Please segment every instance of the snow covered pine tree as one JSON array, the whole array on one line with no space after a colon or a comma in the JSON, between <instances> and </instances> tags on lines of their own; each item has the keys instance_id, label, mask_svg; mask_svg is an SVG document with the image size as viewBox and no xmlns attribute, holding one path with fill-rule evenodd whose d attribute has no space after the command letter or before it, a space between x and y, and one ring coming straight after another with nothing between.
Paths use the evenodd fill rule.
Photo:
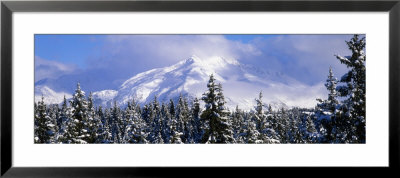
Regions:
<instances>
[{"instance_id":1,"label":"snow covered pine tree","mask_svg":"<svg viewBox=\"0 0 400 178\"><path fill-rule=\"evenodd\" d=\"M324 142L337 142L336 137L340 137L338 135L342 133L338 133L341 127L338 122L339 121L337 120L341 118L336 117L337 111L336 113L339 102L337 98L336 86L338 82L336 78L334 77L331 66L329 69L329 73L328 78L326 81L325 86L329 92L327 100L317 99L318 102L316 115L318 116L318 121L321 125L323 127L324 133Z\"/></svg>"},{"instance_id":2,"label":"snow covered pine tree","mask_svg":"<svg viewBox=\"0 0 400 178\"><path fill-rule=\"evenodd\" d=\"M235 141L233 137L233 131L231 130L231 126L228 120L227 116L227 112L224 105L226 103L223 96L221 84L216 84L213 74L211 74L209 81L207 85L208 89L203 95L202 99L205 103L205 107L206 107L201 116L201 120L209 122L202 139L202 143L234 143Z\"/></svg>"},{"instance_id":3,"label":"snow covered pine tree","mask_svg":"<svg viewBox=\"0 0 400 178\"><path fill-rule=\"evenodd\" d=\"M366 77L365 73L366 71L365 64L366 60L366 56L364 51L366 44L365 37L361 38L359 35L355 35L350 41L346 41L349 48L352 52L352 56L343 57L338 55L336 56L340 61L341 63L346 65L350 70L345 74L341 78L340 83L344 85L337 86L337 90L340 96L346 98L340 106L340 117L342 117L348 122L346 130L347 134L346 138L346 142L355 143L365 143L365 131L366 120L365 116L366 110L365 111L366 97L365 98L366 90L366 82L365 84Z\"/></svg>"}]
</instances>

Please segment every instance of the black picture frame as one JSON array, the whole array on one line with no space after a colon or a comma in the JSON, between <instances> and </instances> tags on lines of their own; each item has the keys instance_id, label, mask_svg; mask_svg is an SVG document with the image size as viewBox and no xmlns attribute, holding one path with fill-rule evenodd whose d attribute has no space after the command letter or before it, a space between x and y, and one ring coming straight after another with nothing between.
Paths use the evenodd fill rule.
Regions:
<instances>
[{"instance_id":1,"label":"black picture frame","mask_svg":"<svg viewBox=\"0 0 400 178\"><path fill-rule=\"evenodd\" d=\"M99 167L27 168L13 167L12 162L12 60L12 24L13 12L99 12L148 11L202 11L206 12L210 11L285 11L308 12L312 11L353 12L389 12L389 110L389 168L359 168L355 171L350 170L350 174L366 175L373 171L397 172L399 165L399 139L400 131L399 127L400 109L400 76L400 4L399 0L390 1L378 0L351 1L313 0L290 1L264 0L260 1L1 1L1 105L0 109L1 115L1 176L8 177L123 177L164 176L168 175L179 176L183 171L197 176L210 171L216 171L215 168L159 168ZM244 168L225 168L218 169L216 174L220 173L253 175L264 172L266 168L253 168L249 171L240 171ZM328 175L341 175L340 171L329 171ZM284 169L278 172L286 172ZM322 169L332 169L330 168L318 168ZM283 169L275 167L274 169Z\"/></svg>"}]
</instances>

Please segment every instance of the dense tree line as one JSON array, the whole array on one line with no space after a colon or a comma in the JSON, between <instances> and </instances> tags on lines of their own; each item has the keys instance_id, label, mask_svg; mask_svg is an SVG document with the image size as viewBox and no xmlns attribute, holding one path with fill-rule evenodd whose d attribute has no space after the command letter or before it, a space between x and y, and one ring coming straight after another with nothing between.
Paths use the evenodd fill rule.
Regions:
<instances>
[{"instance_id":1,"label":"dense tree line","mask_svg":"<svg viewBox=\"0 0 400 178\"><path fill-rule=\"evenodd\" d=\"M325 85L329 93L326 100L319 99L316 107L312 109L298 108L272 110L270 106L264 106L262 91L256 99L256 105L252 111L243 111L237 106L235 110L231 111L226 108L222 85L216 81L212 74L207 84L207 90L200 99L196 98L189 100L186 96L180 95L179 100L160 103L156 96L152 102L141 106L133 100L124 107L120 107L116 103L110 108L103 108L94 106L91 92L87 97L81 89L79 82L71 100L67 101L65 97L61 105L56 104L46 105L43 100L35 103L34 108L35 115L34 124L34 143L169 143L173 144L186 143L365 143L365 56L364 52L365 44L365 38L360 39L356 34L347 44L353 55L348 57L335 56L350 69L339 81L334 76L331 67ZM204 102L204 107L201 107L200 102Z\"/></svg>"}]
</instances>

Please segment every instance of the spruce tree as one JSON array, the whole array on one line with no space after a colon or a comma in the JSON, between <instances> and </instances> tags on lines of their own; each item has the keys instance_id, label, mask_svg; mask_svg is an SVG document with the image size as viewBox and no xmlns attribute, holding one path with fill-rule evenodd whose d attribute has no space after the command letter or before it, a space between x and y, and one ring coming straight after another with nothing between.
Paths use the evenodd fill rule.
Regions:
<instances>
[{"instance_id":1,"label":"spruce tree","mask_svg":"<svg viewBox=\"0 0 400 178\"><path fill-rule=\"evenodd\" d=\"M340 96L346 98L343 102L340 107L340 117L345 120L343 125L347 123L347 128L345 129L348 133L346 142L359 143L365 143L365 128L366 120L365 116L366 109L365 111L366 96L365 98L366 90L366 84L365 82L366 78L365 69L366 56L364 51L366 44L365 37L361 38L360 39L359 35L354 35L350 41L346 41L347 44L353 55L347 57L343 57L338 55L336 56L340 61L341 63L346 65L349 70L347 73L342 76L340 81L342 85L338 86L337 89Z\"/></svg>"},{"instance_id":2,"label":"spruce tree","mask_svg":"<svg viewBox=\"0 0 400 178\"><path fill-rule=\"evenodd\" d=\"M303 122L304 122L303 132L304 140L306 140L307 143L314 143L318 141L318 136L317 131L315 127L314 123L312 119L313 118L308 115L307 115L303 118L305 118Z\"/></svg>"},{"instance_id":3,"label":"spruce tree","mask_svg":"<svg viewBox=\"0 0 400 178\"><path fill-rule=\"evenodd\" d=\"M159 102L157 100L157 96L154 96L154 99L152 104L151 115L151 120L152 120L151 124L152 130L151 128L151 133L149 136L149 141L153 143L162 143L164 142L161 135L162 129L162 123L161 110Z\"/></svg>"},{"instance_id":4,"label":"spruce tree","mask_svg":"<svg viewBox=\"0 0 400 178\"><path fill-rule=\"evenodd\" d=\"M235 110L233 114L232 121L232 128L234 132L234 137L236 140L239 136L240 130L243 120L242 112L239 108L238 105L237 105Z\"/></svg>"},{"instance_id":5,"label":"spruce tree","mask_svg":"<svg viewBox=\"0 0 400 178\"><path fill-rule=\"evenodd\" d=\"M54 143L55 130L54 127L55 127L54 123L47 113L47 107L45 103L44 102L44 98L43 95L41 101L38 102L37 108L37 112L35 115L35 134L34 142L37 143Z\"/></svg>"},{"instance_id":6,"label":"spruce tree","mask_svg":"<svg viewBox=\"0 0 400 178\"><path fill-rule=\"evenodd\" d=\"M136 104L134 101L131 103L129 103L124 112L126 113L124 117L127 124L127 125L125 128L124 135L122 141L122 143L142 143L146 142L140 137L142 137L141 132L138 128L142 125L139 120L140 115L136 112Z\"/></svg>"},{"instance_id":7,"label":"spruce tree","mask_svg":"<svg viewBox=\"0 0 400 178\"><path fill-rule=\"evenodd\" d=\"M266 116L266 128L264 133L265 133L267 137L268 137L272 140L276 140L274 142L278 141L279 140L278 131L277 133L278 125L278 119L276 112L273 111L271 107L271 105L269 105L268 108L268 114Z\"/></svg>"},{"instance_id":8,"label":"spruce tree","mask_svg":"<svg viewBox=\"0 0 400 178\"><path fill-rule=\"evenodd\" d=\"M133 115L133 125L132 136L134 143L143 143L141 144L149 143L149 141L147 139L149 134L147 125L146 124L145 120L142 119L140 113L137 112L141 110L136 109L135 112L136 114Z\"/></svg>"},{"instance_id":9,"label":"spruce tree","mask_svg":"<svg viewBox=\"0 0 400 178\"><path fill-rule=\"evenodd\" d=\"M87 142L89 143L93 143L97 142L97 138L101 131L101 118L96 114L94 105L93 100L92 92L90 92L88 99L88 119L86 123L85 122L85 127L86 127L88 131L88 135Z\"/></svg>"},{"instance_id":10,"label":"spruce tree","mask_svg":"<svg viewBox=\"0 0 400 178\"><path fill-rule=\"evenodd\" d=\"M188 114L187 110L185 106L184 100L182 94L180 94L179 98L178 103L175 110L175 115L177 122L176 128L178 132L184 132L184 122L187 120ZM182 140L184 141L183 134L182 136Z\"/></svg>"},{"instance_id":11,"label":"spruce tree","mask_svg":"<svg viewBox=\"0 0 400 178\"><path fill-rule=\"evenodd\" d=\"M59 129L59 133L58 142L65 143L71 142L71 138L68 132L68 126L70 125L67 123L71 121L72 115L70 109L67 104L67 101L65 95L64 96L61 108L59 111L59 120L60 124Z\"/></svg>"},{"instance_id":12,"label":"spruce tree","mask_svg":"<svg viewBox=\"0 0 400 178\"><path fill-rule=\"evenodd\" d=\"M201 127L200 115L201 113L200 104L198 98L195 98L192 105L192 110L191 108L192 115L191 113L193 120L192 118L192 123L194 140L197 143L201 142L201 138L202 134Z\"/></svg>"},{"instance_id":13,"label":"spruce tree","mask_svg":"<svg viewBox=\"0 0 400 178\"><path fill-rule=\"evenodd\" d=\"M170 99L169 106L169 113L173 116L175 117L175 107L174 103L172 99Z\"/></svg>"},{"instance_id":14,"label":"spruce tree","mask_svg":"<svg viewBox=\"0 0 400 178\"><path fill-rule=\"evenodd\" d=\"M177 128L177 123L178 125L177 119L176 117L172 117L169 121L168 126L170 132L170 136L168 140L168 143L175 144L181 144L183 143L181 138L183 134L183 133L178 131Z\"/></svg>"},{"instance_id":15,"label":"spruce tree","mask_svg":"<svg viewBox=\"0 0 400 178\"><path fill-rule=\"evenodd\" d=\"M293 108L288 111L289 115L289 120L288 131L289 139L290 143L304 143L303 136L303 135L301 131L302 123L300 119L300 113L298 108Z\"/></svg>"},{"instance_id":16,"label":"spruce tree","mask_svg":"<svg viewBox=\"0 0 400 178\"><path fill-rule=\"evenodd\" d=\"M48 117L46 121L46 124L50 132L52 133L50 137L51 137L49 141L51 143L58 143L59 131L58 121L59 119L59 111L58 104L50 104L47 109Z\"/></svg>"},{"instance_id":17,"label":"spruce tree","mask_svg":"<svg viewBox=\"0 0 400 178\"><path fill-rule=\"evenodd\" d=\"M183 134L181 137L182 141L185 143L189 143L193 141L192 129L191 124L191 120L189 108L187 100L187 98L181 94L178 101L178 104L176 108L177 125L178 123L177 128L178 132L182 132Z\"/></svg>"},{"instance_id":18,"label":"spruce tree","mask_svg":"<svg viewBox=\"0 0 400 178\"><path fill-rule=\"evenodd\" d=\"M289 117L287 112L288 111L283 108L281 108L278 117L278 121L277 127L278 133L281 143L289 143L290 141L290 136Z\"/></svg>"},{"instance_id":19,"label":"spruce tree","mask_svg":"<svg viewBox=\"0 0 400 178\"><path fill-rule=\"evenodd\" d=\"M332 70L330 66L328 77L326 81L325 86L327 89L329 93L328 94L328 98L327 100L317 99L318 102L317 107L317 114L319 118L318 121L323 126L326 131L324 135L325 135L325 142L334 142L336 139L337 134L335 133L339 130L340 125L338 122L337 113L337 109L339 102L337 98L337 96L336 87L338 82L336 78L334 76Z\"/></svg>"},{"instance_id":20,"label":"spruce tree","mask_svg":"<svg viewBox=\"0 0 400 178\"><path fill-rule=\"evenodd\" d=\"M210 75L209 81L207 85L208 89L203 95L202 99L205 103L205 107L206 107L201 116L202 119L208 121L209 125L206 129L204 136L203 134L202 143L234 143L235 141L233 137L233 131L231 130L231 126L227 117L228 112L225 107L225 103L226 103L224 99L223 92L221 84L215 84L215 80L213 75Z\"/></svg>"},{"instance_id":21,"label":"spruce tree","mask_svg":"<svg viewBox=\"0 0 400 178\"><path fill-rule=\"evenodd\" d=\"M171 118L171 113L170 115L168 106L164 103L162 103L161 110L162 123L161 124L162 127L161 132L162 137L165 143L169 143L170 133L169 127L168 124L170 122Z\"/></svg>"},{"instance_id":22,"label":"spruce tree","mask_svg":"<svg viewBox=\"0 0 400 178\"><path fill-rule=\"evenodd\" d=\"M259 98L257 99L255 99L257 105L255 109L256 109L255 119L257 128L258 129L260 133L265 129L265 115L263 111L263 107L264 105L262 101L262 96L263 98L262 92L259 93Z\"/></svg>"},{"instance_id":23,"label":"spruce tree","mask_svg":"<svg viewBox=\"0 0 400 178\"><path fill-rule=\"evenodd\" d=\"M114 105L112 109L111 116L111 139L112 143L120 143L122 140L122 135L123 129L121 132L121 128L120 126L122 118L122 116L120 108L117 106L116 101L114 101Z\"/></svg>"},{"instance_id":24,"label":"spruce tree","mask_svg":"<svg viewBox=\"0 0 400 178\"><path fill-rule=\"evenodd\" d=\"M260 144L258 143L263 143L263 140L260 139L260 134L257 129L256 126L256 124L254 120L250 120L247 122L246 137L246 143L255 143Z\"/></svg>"},{"instance_id":25,"label":"spruce tree","mask_svg":"<svg viewBox=\"0 0 400 178\"><path fill-rule=\"evenodd\" d=\"M88 122L88 104L85 98L85 92L81 90L80 85L80 83L78 83L71 104L73 116L72 115L73 119L74 125L73 123L73 128L71 128L70 132L72 132L72 142L75 143L87 143L88 133L88 131L86 127L85 128L85 123Z\"/></svg>"},{"instance_id":26,"label":"spruce tree","mask_svg":"<svg viewBox=\"0 0 400 178\"><path fill-rule=\"evenodd\" d=\"M98 137L96 143L110 143L111 138L110 125L109 119L110 117L110 113L108 108L104 109L104 112L102 106L99 106L97 110L97 115L101 122L98 132Z\"/></svg>"}]
</instances>

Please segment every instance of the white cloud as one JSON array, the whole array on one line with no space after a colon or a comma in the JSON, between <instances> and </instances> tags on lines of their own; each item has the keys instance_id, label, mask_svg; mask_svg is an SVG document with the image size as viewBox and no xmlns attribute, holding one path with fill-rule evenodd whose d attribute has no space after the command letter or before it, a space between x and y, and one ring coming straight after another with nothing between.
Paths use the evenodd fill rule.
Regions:
<instances>
[{"instance_id":1,"label":"white cloud","mask_svg":"<svg viewBox=\"0 0 400 178\"><path fill-rule=\"evenodd\" d=\"M348 49L345 40L350 40L353 35L283 35L265 39L258 39L253 41L254 46L257 46L262 53L263 54L249 59L249 62L260 67L270 70L275 70L279 72L282 72L300 81L310 84L315 84L325 80L328 73L329 66L332 66L334 73L339 76L345 73L348 69L335 58L335 54L347 55L351 53Z\"/></svg>"},{"instance_id":2,"label":"white cloud","mask_svg":"<svg viewBox=\"0 0 400 178\"><path fill-rule=\"evenodd\" d=\"M70 65L55 61L49 60L44 59L38 56L35 56L35 82L45 78L54 79L67 74L70 74L76 71L77 69L76 65Z\"/></svg>"},{"instance_id":3,"label":"white cloud","mask_svg":"<svg viewBox=\"0 0 400 178\"><path fill-rule=\"evenodd\" d=\"M237 42L228 40L221 35L111 35L107 37L107 41L104 47L104 53L107 53L118 58L120 61L129 56L129 59L135 63L138 61L131 58L138 58L142 60L149 60L154 62L156 61L163 64L171 64L191 56L193 54L202 58L205 58L213 56L223 56L227 58L239 58L244 54L250 54L259 55L260 53L254 45ZM114 60L114 58L109 60Z\"/></svg>"}]
</instances>

